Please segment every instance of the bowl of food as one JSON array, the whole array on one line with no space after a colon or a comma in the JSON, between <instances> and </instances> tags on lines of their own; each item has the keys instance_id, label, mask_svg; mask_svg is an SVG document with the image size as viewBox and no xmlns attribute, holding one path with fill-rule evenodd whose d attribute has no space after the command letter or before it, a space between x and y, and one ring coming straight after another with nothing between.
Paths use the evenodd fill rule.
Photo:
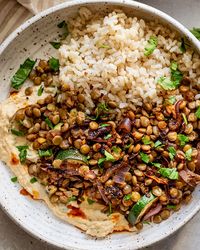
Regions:
<instances>
[{"instance_id":1,"label":"bowl of food","mask_svg":"<svg viewBox=\"0 0 200 250\"><path fill-rule=\"evenodd\" d=\"M47 10L33 17L11 34L1 46L0 52L1 72L0 137L1 161L0 203L9 216L29 233L53 245L67 249L111 249L136 249L147 246L167 237L186 223L200 209L199 189L197 185L200 181L200 145L199 141L200 117L200 46L198 41L188 30L175 20L159 10L137 2L119 0L115 1L75 1L65 3Z\"/></svg>"}]
</instances>

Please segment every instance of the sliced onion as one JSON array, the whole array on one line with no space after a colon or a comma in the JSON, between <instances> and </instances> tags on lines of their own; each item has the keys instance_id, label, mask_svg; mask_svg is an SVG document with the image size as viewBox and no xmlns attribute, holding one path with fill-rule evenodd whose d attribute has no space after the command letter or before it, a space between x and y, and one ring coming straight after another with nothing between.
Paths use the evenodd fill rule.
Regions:
<instances>
[{"instance_id":1,"label":"sliced onion","mask_svg":"<svg viewBox=\"0 0 200 250\"><path fill-rule=\"evenodd\" d=\"M156 207L151 209L144 217L143 219L144 221L149 219L151 217L157 214L161 211L162 207L162 206L159 202L159 205L158 203Z\"/></svg>"}]
</instances>

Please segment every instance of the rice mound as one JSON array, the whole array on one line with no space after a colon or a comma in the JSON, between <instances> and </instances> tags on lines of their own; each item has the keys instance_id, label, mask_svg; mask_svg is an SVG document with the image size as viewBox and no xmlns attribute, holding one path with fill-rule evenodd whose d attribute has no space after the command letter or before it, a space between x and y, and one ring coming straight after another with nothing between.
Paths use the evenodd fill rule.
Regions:
<instances>
[{"instance_id":1,"label":"rice mound","mask_svg":"<svg viewBox=\"0 0 200 250\"><path fill-rule=\"evenodd\" d=\"M168 28L156 22L146 22L142 19L134 17L129 17L120 10L116 10L104 16L93 15L89 9L85 8L81 8L79 12L79 16L69 22L70 34L70 40L59 48L60 62L60 79L62 83L66 83L72 88L81 88L86 97L88 108L95 106L90 94L92 89L98 89L104 95L108 96L109 99L115 101L119 104L119 108L124 108L128 106L133 108L136 105L142 105L142 101L152 101L158 104L162 102L162 97L158 96L159 90L157 83L158 79L163 76L170 77L170 64L173 59L178 63L180 71L191 79L194 84L200 83L200 64L199 55L190 48L183 54L180 49L180 37L177 41L177 34ZM144 56L145 49L151 36L156 36L158 39L158 46L150 56Z\"/></svg>"}]
</instances>

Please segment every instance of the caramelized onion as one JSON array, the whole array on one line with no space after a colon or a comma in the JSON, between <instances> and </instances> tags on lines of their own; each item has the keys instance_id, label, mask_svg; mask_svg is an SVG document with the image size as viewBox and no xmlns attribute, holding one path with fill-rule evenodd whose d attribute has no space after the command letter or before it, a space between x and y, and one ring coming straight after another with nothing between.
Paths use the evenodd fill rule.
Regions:
<instances>
[{"instance_id":1,"label":"caramelized onion","mask_svg":"<svg viewBox=\"0 0 200 250\"><path fill-rule=\"evenodd\" d=\"M157 214L161 211L162 207L163 206L159 203L158 205L157 203L157 206L153 208L145 215L143 219L144 221L147 220L153 216Z\"/></svg>"},{"instance_id":2,"label":"caramelized onion","mask_svg":"<svg viewBox=\"0 0 200 250\"><path fill-rule=\"evenodd\" d=\"M122 132L130 133L131 131L131 120L128 118L124 118L122 122L121 122L119 126L119 130L124 131Z\"/></svg>"}]
</instances>

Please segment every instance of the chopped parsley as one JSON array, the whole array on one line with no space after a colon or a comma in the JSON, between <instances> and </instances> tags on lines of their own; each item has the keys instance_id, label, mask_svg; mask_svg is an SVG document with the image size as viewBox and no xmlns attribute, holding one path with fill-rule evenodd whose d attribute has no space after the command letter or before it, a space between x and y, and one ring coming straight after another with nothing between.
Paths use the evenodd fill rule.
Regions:
<instances>
[{"instance_id":1,"label":"chopped parsley","mask_svg":"<svg viewBox=\"0 0 200 250\"><path fill-rule=\"evenodd\" d=\"M23 163L25 162L27 156L27 152L28 146L26 145L22 146L17 146L17 148L19 152L19 154L20 162Z\"/></svg>"},{"instance_id":2,"label":"chopped parsley","mask_svg":"<svg viewBox=\"0 0 200 250\"><path fill-rule=\"evenodd\" d=\"M27 58L24 62L24 63L20 65L20 67L14 75L11 80L11 85L14 89L18 90L28 77L36 62L36 59L35 61L30 59L31 58Z\"/></svg>"},{"instance_id":3,"label":"chopped parsley","mask_svg":"<svg viewBox=\"0 0 200 250\"><path fill-rule=\"evenodd\" d=\"M38 90L37 93L38 96L41 96L43 92L44 88L43 85L41 85Z\"/></svg>"},{"instance_id":4,"label":"chopped parsley","mask_svg":"<svg viewBox=\"0 0 200 250\"><path fill-rule=\"evenodd\" d=\"M112 135L111 134L107 134L104 138L106 140L112 137Z\"/></svg>"},{"instance_id":5,"label":"chopped parsley","mask_svg":"<svg viewBox=\"0 0 200 250\"><path fill-rule=\"evenodd\" d=\"M30 183L33 184L38 181L37 180L34 176L33 178L30 179Z\"/></svg>"},{"instance_id":6,"label":"chopped parsley","mask_svg":"<svg viewBox=\"0 0 200 250\"><path fill-rule=\"evenodd\" d=\"M169 156L171 160L173 160L176 154L176 149L172 146L171 145L168 149L169 153Z\"/></svg>"},{"instance_id":7,"label":"chopped parsley","mask_svg":"<svg viewBox=\"0 0 200 250\"><path fill-rule=\"evenodd\" d=\"M104 158L100 158L98 161L98 165L100 165L100 166L106 161L111 161L111 162L115 161L115 159L112 154L111 155L108 151L104 150L104 153L105 157Z\"/></svg>"},{"instance_id":8,"label":"chopped parsley","mask_svg":"<svg viewBox=\"0 0 200 250\"><path fill-rule=\"evenodd\" d=\"M53 57L52 56L49 60L49 65L52 70L57 71L59 70L59 65L60 67L59 60Z\"/></svg>"},{"instance_id":9,"label":"chopped parsley","mask_svg":"<svg viewBox=\"0 0 200 250\"><path fill-rule=\"evenodd\" d=\"M68 26L66 22L65 21L64 19L63 21L58 24L57 26L58 28L62 28L64 31L63 36L62 34L62 39L65 39L69 34Z\"/></svg>"},{"instance_id":10,"label":"chopped parsley","mask_svg":"<svg viewBox=\"0 0 200 250\"><path fill-rule=\"evenodd\" d=\"M61 42L52 42L54 41L50 42L50 43L55 49L59 49L61 46Z\"/></svg>"},{"instance_id":11,"label":"chopped parsley","mask_svg":"<svg viewBox=\"0 0 200 250\"><path fill-rule=\"evenodd\" d=\"M98 127L102 128L100 127L106 127L111 125L106 123L104 124L102 124Z\"/></svg>"},{"instance_id":12,"label":"chopped parsley","mask_svg":"<svg viewBox=\"0 0 200 250\"><path fill-rule=\"evenodd\" d=\"M200 118L200 106L199 106L196 111L195 114L195 115L199 120Z\"/></svg>"},{"instance_id":13,"label":"chopped parsley","mask_svg":"<svg viewBox=\"0 0 200 250\"><path fill-rule=\"evenodd\" d=\"M45 118L45 122L49 127L49 128L53 129L54 127L52 123L48 117Z\"/></svg>"},{"instance_id":14,"label":"chopped parsley","mask_svg":"<svg viewBox=\"0 0 200 250\"><path fill-rule=\"evenodd\" d=\"M157 140L154 145L155 148L161 147L162 146L162 142L158 140Z\"/></svg>"},{"instance_id":15,"label":"chopped parsley","mask_svg":"<svg viewBox=\"0 0 200 250\"><path fill-rule=\"evenodd\" d=\"M38 155L41 157L49 157L53 155L53 153L52 149L49 149L45 150L39 149L38 151Z\"/></svg>"},{"instance_id":16,"label":"chopped parsley","mask_svg":"<svg viewBox=\"0 0 200 250\"><path fill-rule=\"evenodd\" d=\"M178 134L178 139L180 143L180 146L184 146L188 141L189 143L189 139L186 135L182 134Z\"/></svg>"},{"instance_id":17,"label":"chopped parsley","mask_svg":"<svg viewBox=\"0 0 200 250\"><path fill-rule=\"evenodd\" d=\"M188 149L185 153L185 158L189 161L191 161L192 152L192 148Z\"/></svg>"},{"instance_id":18,"label":"chopped parsley","mask_svg":"<svg viewBox=\"0 0 200 250\"><path fill-rule=\"evenodd\" d=\"M142 142L146 145L151 144L151 142L149 138L150 137L145 136L142 138Z\"/></svg>"},{"instance_id":19,"label":"chopped parsley","mask_svg":"<svg viewBox=\"0 0 200 250\"><path fill-rule=\"evenodd\" d=\"M126 194L123 199L126 201L130 200L131 198L131 194Z\"/></svg>"},{"instance_id":20,"label":"chopped parsley","mask_svg":"<svg viewBox=\"0 0 200 250\"><path fill-rule=\"evenodd\" d=\"M16 177L12 177L11 180L13 183L17 182L18 180L19 179L15 176Z\"/></svg>"},{"instance_id":21,"label":"chopped parsley","mask_svg":"<svg viewBox=\"0 0 200 250\"><path fill-rule=\"evenodd\" d=\"M164 177L165 177L172 180L177 180L179 176L177 171L176 168L160 168L158 172Z\"/></svg>"},{"instance_id":22,"label":"chopped parsley","mask_svg":"<svg viewBox=\"0 0 200 250\"><path fill-rule=\"evenodd\" d=\"M92 204L95 203L95 201L89 198L87 198L87 201L90 206Z\"/></svg>"},{"instance_id":23,"label":"chopped parsley","mask_svg":"<svg viewBox=\"0 0 200 250\"><path fill-rule=\"evenodd\" d=\"M182 114L182 115L185 125L189 124L188 123L186 115L183 113Z\"/></svg>"},{"instance_id":24,"label":"chopped parsley","mask_svg":"<svg viewBox=\"0 0 200 250\"><path fill-rule=\"evenodd\" d=\"M140 152L140 156L142 161L146 163L149 163L149 159L150 160L148 155L142 152Z\"/></svg>"},{"instance_id":25,"label":"chopped parsley","mask_svg":"<svg viewBox=\"0 0 200 250\"><path fill-rule=\"evenodd\" d=\"M152 162L152 165L159 168L161 167L161 164L160 163L156 163Z\"/></svg>"},{"instance_id":26,"label":"chopped parsley","mask_svg":"<svg viewBox=\"0 0 200 250\"><path fill-rule=\"evenodd\" d=\"M11 129L11 133L17 136L24 136L24 132L13 129Z\"/></svg>"},{"instance_id":27,"label":"chopped parsley","mask_svg":"<svg viewBox=\"0 0 200 250\"><path fill-rule=\"evenodd\" d=\"M150 225L151 223L148 221L144 221L141 223Z\"/></svg>"},{"instance_id":28,"label":"chopped parsley","mask_svg":"<svg viewBox=\"0 0 200 250\"><path fill-rule=\"evenodd\" d=\"M172 60L170 67L171 73L171 77L170 79L166 77L161 77L158 79L158 83L163 89L168 90L172 90L176 89L179 85L181 80L182 80L183 76L183 74L179 71L177 62L173 61Z\"/></svg>"},{"instance_id":29,"label":"chopped parsley","mask_svg":"<svg viewBox=\"0 0 200 250\"><path fill-rule=\"evenodd\" d=\"M154 36L151 36L148 41L148 43L146 47L145 46L145 50L144 55L147 56L151 55L154 51L158 44L158 38Z\"/></svg>"},{"instance_id":30,"label":"chopped parsley","mask_svg":"<svg viewBox=\"0 0 200 250\"><path fill-rule=\"evenodd\" d=\"M67 203L71 202L72 201L76 201L77 199L77 197L75 196L71 196L73 197L68 198Z\"/></svg>"},{"instance_id":31,"label":"chopped parsley","mask_svg":"<svg viewBox=\"0 0 200 250\"><path fill-rule=\"evenodd\" d=\"M120 151L122 151L120 147L114 146L111 148L113 152L118 154L122 152Z\"/></svg>"},{"instance_id":32,"label":"chopped parsley","mask_svg":"<svg viewBox=\"0 0 200 250\"><path fill-rule=\"evenodd\" d=\"M170 209L176 209L176 205L167 205L167 208Z\"/></svg>"},{"instance_id":33,"label":"chopped parsley","mask_svg":"<svg viewBox=\"0 0 200 250\"><path fill-rule=\"evenodd\" d=\"M189 31L192 33L199 41L200 39L200 28L198 28L192 27L194 28Z\"/></svg>"},{"instance_id":34,"label":"chopped parsley","mask_svg":"<svg viewBox=\"0 0 200 250\"><path fill-rule=\"evenodd\" d=\"M167 99L167 103L168 103L172 105L176 102L176 100L175 96L171 96Z\"/></svg>"}]
</instances>

